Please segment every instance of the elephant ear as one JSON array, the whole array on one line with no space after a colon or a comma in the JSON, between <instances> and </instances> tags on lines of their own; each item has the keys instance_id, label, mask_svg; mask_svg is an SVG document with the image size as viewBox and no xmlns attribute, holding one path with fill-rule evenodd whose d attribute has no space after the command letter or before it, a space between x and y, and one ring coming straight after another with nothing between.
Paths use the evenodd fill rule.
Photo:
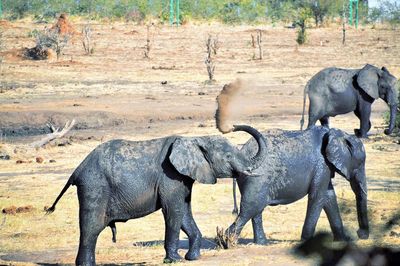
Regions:
<instances>
[{"instance_id":1,"label":"elephant ear","mask_svg":"<svg viewBox=\"0 0 400 266\"><path fill-rule=\"evenodd\" d=\"M367 64L359 71L357 78L357 82L361 89L371 97L375 99L378 99L379 97L378 78L379 80L378 71L381 71L375 67L371 65Z\"/></svg>"},{"instance_id":2,"label":"elephant ear","mask_svg":"<svg viewBox=\"0 0 400 266\"><path fill-rule=\"evenodd\" d=\"M189 177L201 183L208 184L216 184L216 179L210 165L206 159L196 139L177 138L173 144L171 153L169 157L170 161L177 171L181 174Z\"/></svg>"},{"instance_id":3,"label":"elephant ear","mask_svg":"<svg viewBox=\"0 0 400 266\"><path fill-rule=\"evenodd\" d=\"M328 136L328 141L325 152L326 152L326 157L329 162L333 164L338 171L348 180L350 179L351 167L351 163L353 151L353 147L352 143L348 140L346 135L342 132L338 130L334 129L330 129Z\"/></svg>"}]
</instances>

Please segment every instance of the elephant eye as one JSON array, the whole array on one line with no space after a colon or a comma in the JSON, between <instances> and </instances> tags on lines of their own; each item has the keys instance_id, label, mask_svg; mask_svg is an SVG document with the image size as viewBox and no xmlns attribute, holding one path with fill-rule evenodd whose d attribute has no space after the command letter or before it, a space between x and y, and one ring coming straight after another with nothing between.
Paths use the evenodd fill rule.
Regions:
<instances>
[{"instance_id":1,"label":"elephant eye","mask_svg":"<svg viewBox=\"0 0 400 266\"><path fill-rule=\"evenodd\" d=\"M229 153L227 154L226 155L226 159L231 160L232 159L232 155L233 154Z\"/></svg>"}]
</instances>

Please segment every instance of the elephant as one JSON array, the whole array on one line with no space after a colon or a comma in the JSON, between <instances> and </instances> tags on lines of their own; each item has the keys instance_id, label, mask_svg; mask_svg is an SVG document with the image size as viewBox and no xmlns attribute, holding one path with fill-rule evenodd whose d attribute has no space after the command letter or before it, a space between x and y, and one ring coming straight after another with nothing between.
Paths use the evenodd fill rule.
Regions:
<instances>
[{"instance_id":1,"label":"elephant","mask_svg":"<svg viewBox=\"0 0 400 266\"><path fill-rule=\"evenodd\" d=\"M306 98L307 93L309 98L309 112L308 128L314 125L318 119L322 126L329 127L329 117L333 117L339 114L345 114L353 111L360 121L360 128L354 130L356 136L363 138L367 138L367 133L371 127L370 119L372 102L379 98L384 100L390 108L390 118L389 127L383 132L389 136L395 127L395 123L398 103L397 91L396 86L397 80L384 66L380 69L372 65L367 64L361 69L344 69L332 67L323 69L311 78L308 82L304 90L303 107L302 118L300 122L301 126L301 130L303 129Z\"/></svg>"},{"instance_id":2,"label":"elephant","mask_svg":"<svg viewBox=\"0 0 400 266\"><path fill-rule=\"evenodd\" d=\"M266 143L262 135L255 129L246 125L233 126L233 131L245 131L254 137L259 145L258 153L250 158L246 158L239 149L233 146L224 138L220 136L187 137L173 136L143 141L112 140L100 145L93 150L74 171L53 204L47 211L53 212L57 203L71 185L76 185L79 203L79 215L80 237L78 253L76 259L76 265L95 265L95 247L98 236L105 227L109 226L113 234L113 241L117 240L115 223L142 217L161 209L165 220L165 242L164 246L166 253L165 262L174 262L183 259L178 253L179 234L181 228L189 239L189 250L185 256L186 260L195 260L200 256L201 234L193 218L191 207L191 193L193 184L195 180L201 183L212 184L216 183L216 178L229 178L235 171L244 175L251 175L253 170L260 166L266 155Z\"/></svg>"},{"instance_id":3,"label":"elephant","mask_svg":"<svg viewBox=\"0 0 400 266\"><path fill-rule=\"evenodd\" d=\"M361 140L340 130L318 126L314 126L304 131L284 131L265 133L268 153L262 165L252 173L257 177L244 175L240 173L234 174L241 194L240 211L234 223L226 230L226 234L234 239L238 238L244 225L252 218L254 240L255 244L266 244L267 240L263 229L262 212L266 206L286 205L295 202L308 194L308 202L306 215L300 239L306 240L312 237L322 209L326 212L335 241L349 239L344 230L332 181L336 172L348 180L355 195L359 227L358 234L359 238L364 239L369 238L369 226L367 208L367 187L365 169L365 162L366 156L364 147ZM256 146L254 141L250 140L242 146L243 154L250 156L256 152Z\"/></svg>"}]
</instances>

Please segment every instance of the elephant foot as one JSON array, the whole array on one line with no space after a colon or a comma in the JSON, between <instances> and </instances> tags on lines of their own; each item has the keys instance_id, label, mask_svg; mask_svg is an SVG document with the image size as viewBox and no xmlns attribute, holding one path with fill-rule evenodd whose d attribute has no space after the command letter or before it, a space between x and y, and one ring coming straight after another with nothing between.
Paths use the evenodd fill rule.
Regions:
<instances>
[{"instance_id":1,"label":"elephant foot","mask_svg":"<svg viewBox=\"0 0 400 266\"><path fill-rule=\"evenodd\" d=\"M193 251L189 250L190 251L186 253L185 258L185 259L190 261L195 260L197 260L200 256L200 250Z\"/></svg>"},{"instance_id":2,"label":"elephant foot","mask_svg":"<svg viewBox=\"0 0 400 266\"><path fill-rule=\"evenodd\" d=\"M355 135L359 138L368 138L368 137L366 133L362 133L361 130L357 129L354 129L354 131Z\"/></svg>"},{"instance_id":3,"label":"elephant foot","mask_svg":"<svg viewBox=\"0 0 400 266\"><path fill-rule=\"evenodd\" d=\"M264 237L265 238L260 238L254 239L254 243L258 245L267 245L268 243L267 239Z\"/></svg>"},{"instance_id":4,"label":"elephant foot","mask_svg":"<svg viewBox=\"0 0 400 266\"><path fill-rule=\"evenodd\" d=\"M369 231L364 229L359 229L357 232L358 237L361 239L368 239L369 237Z\"/></svg>"},{"instance_id":5,"label":"elephant foot","mask_svg":"<svg viewBox=\"0 0 400 266\"><path fill-rule=\"evenodd\" d=\"M385 135L391 135L392 131L393 130L385 129L384 132Z\"/></svg>"},{"instance_id":6,"label":"elephant foot","mask_svg":"<svg viewBox=\"0 0 400 266\"><path fill-rule=\"evenodd\" d=\"M168 255L164 258L163 263L173 263L178 262L183 260L183 258L176 252L172 254L166 254Z\"/></svg>"}]
</instances>

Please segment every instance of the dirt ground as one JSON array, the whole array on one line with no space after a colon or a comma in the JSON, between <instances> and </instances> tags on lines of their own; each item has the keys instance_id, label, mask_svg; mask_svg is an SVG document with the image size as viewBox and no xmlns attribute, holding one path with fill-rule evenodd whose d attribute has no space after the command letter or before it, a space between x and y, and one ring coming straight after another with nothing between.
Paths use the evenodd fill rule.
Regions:
<instances>
[{"instance_id":1,"label":"dirt ground","mask_svg":"<svg viewBox=\"0 0 400 266\"><path fill-rule=\"evenodd\" d=\"M240 78L247 84L240 101L240 113L233 122L249 124L261 130L276 128L291 130L298 129L301 116L304 86L309 78L324 67L360 68L367 63L387 67L395 76L400 77L400 30L365 27L347 30L346 45L342 45L341 27L333 26L309 30L309 42L303 46L296 46L296 30L278 26L224 26L217 24L188 24L181 27L152 26L150 59L145 59L146 27L122 23L92 23L94 48L92 56L85 55L79 34L74 37L59 60L35 61L23 59L20 54L23 47L33 47L35 43L30 33L35 29L40 30L47 26L26 20L13 23L2 21L3 41L0 89L0 153L7 153L11 160L0 160L0 208L32 206L27 213L0 214L0 264L12 265L39 264L73 264L76 254L79 236L76 188L70 189L59 203L55 212L49 216L44 216L43 207L51 205L72 172L92 149L104 141L116 138L142 140L174 134L189 136L218 134L213 117L216 109L215 99L224 84ZM227 228L233 221L231 180L221 180L215 185L195 184L193 194L193 210L195 219L204 236L201 260L194 262L181 262L190 265L314 265L315 261L294 257L291 250L299 241L306 208L306 198L287 206L267 207L263 214L265 231L271 242L266 246L251 245L252 229L249 223L243 231L239 245L231 250L217 249L213 241L217 226ZM340 176L335 177L335 186L345 226L357 245L368 247L374 244L400 248L400 225L396 224L390 231L382 232L383 225L399 210L400 192L400 151L399 138L384 136L383 113L388 107L380 100L373 104L372 126L369 139L363 141L366 147L371 235L369 240L356 240L357 220L354 197L348 183ZM117 244L111 242L111 232L108 228L100 235L96 250L97 264L148 265L161 264L164 256L163 244L164 224L161 213L157 212L146 217L118 224ZM70 132L65 142L38 149L31 148L30 143L39 139L48 131L46 123L51 122L61 127L74 117L77 121L75 129ZM205 63L205 43L208 33L218 37L220 48L216 54L215 82L208 85ZM359 123L352 113L331 119L331 125L352 133ZM251 35L257 29L263 30L264 60L253 60L253 54L258 52L251 46ZM231 133L226 135L234 144L243 144L249 136L241 133ZM330 231L326 215L322 214L317 226L317 231ZM186 236L181 232L181 255L185 253L188 245ZM73 23L79 33L84 23L76 19ZM43 163L36 163L36 157L42 157Z\"/></svg>"}]
</instances>

